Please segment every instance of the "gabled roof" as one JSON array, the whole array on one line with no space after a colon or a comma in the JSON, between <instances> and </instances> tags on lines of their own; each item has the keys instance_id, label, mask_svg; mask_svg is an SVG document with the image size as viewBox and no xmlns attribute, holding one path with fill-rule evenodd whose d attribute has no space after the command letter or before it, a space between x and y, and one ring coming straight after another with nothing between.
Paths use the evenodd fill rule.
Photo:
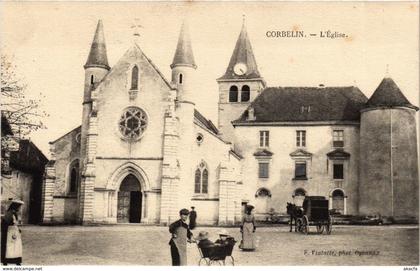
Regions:
<instances>
[{"instance_id":1,"label":"gabled roof","mask_svg":"<svg viewBox=\"0 0 420 271\"><path fill-rule=\"evenodd\" d=\"M366 96L356 87L351 86L347 87L274 87L266 88L250 105L254 110L255 120L247 120L247 110L242 114L240 118L232 122L233 124L261 122L292 122L315 121L359 121L360 117L360 111L364 106L367 100Z\"/></svg>"},{"instance_id":2,"label":"gabled roof","mask_svg":"<svg viewBox=\"0 0 420 271\"><path fill-rule=\"evenodd\" d=\"M350 157L350 153L346 152L342 149L336 149L332 151L328 153L327 152L327 156L331 159L340 159L338 160L348 159Z\"/></svg>"},{"instance_id":3,"label":"gabled roof","mask_svg":"<svg viewBox=\"0 0 420 271\"><path fill-rule=\"evenodd\" d=\"M78 133L79 132L81 132L81 125L77 127L68 132L60 137L53 141L49 142L49 144L53 144L55 143L64 137L75 131Z\"/></svg>"},{"instance_id":4,"label":"gabled roof","mask_svg":"<svg viewBox=\"0 0 420 271\"><path fill-rule=\"evenodd\" d=\"M228 66L224 75L217 80L230 79L252 79L261 78L257 65L250 41L246 30L245 23L243 23L241 31L236 43L235 47L233 52ZM238 75L234 73L234 66L238 63L244 63L247 67L247 72L243 75Z\"/></svg>"},{"instance_id":5,"label":"gabled roof","mask_svg":"<svg viewBox=\"0 0 420 271\"><path fill-rule=\"evenodd\" d=\"M102 20L99 20L97 26L93 41L92 42L91 47L87 61L85 65L84 66L85 69L91 67L99 67L104 68L108 70L110 69L108 62L107 56L105 39L104 34Z\"/></svg>"},{"instance_id":6,"label":"gabled roof","mask_svg":"<svg viewBox=\"0 0 420 271\"><path fill-rule=\"evenodd\" d=\"M188 66L195 68L197 67L195 63L194 57L191 44L187 23L185 21L182 25L179 37L175 54L171 65L169 66L172 68L179 65Z\"/></svg>"},{"instance_id":7,"label":"gabled roof","mask_svg":"<svg viewBox=\"0 0 420 271\"><path fill-rule=\"evenodd\" d=\"M215 125L213 124L211 120L209 120L202 115L198 110L194 109L194 116L196 120L197 120L208 129L213 132L213 133L217 135L219 132Z\"/></svg>"},{"instance_id":8,"label":"gabled roof","mask_svg":"<svg viewBox=\"0 0 420 271\"><path fill-rule=\"evenodd\" d=\"M392 78L386 77L381 82L375 91L369 99L366 105L367 108L380 107L391 107L400 106L412 108L418 111L418 108L410 103L407 99L393 80Z\"/></svg>"}]
</instances>

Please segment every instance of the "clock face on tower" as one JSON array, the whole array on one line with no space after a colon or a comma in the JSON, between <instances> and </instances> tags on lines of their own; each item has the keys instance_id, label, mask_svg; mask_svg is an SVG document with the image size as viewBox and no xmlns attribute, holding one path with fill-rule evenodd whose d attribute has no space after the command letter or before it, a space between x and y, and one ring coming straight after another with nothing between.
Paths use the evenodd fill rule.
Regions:
<instances>
[{"instance_id":1,"label":"clock face on tower","mask_svg":"<svg viewBox=\"0 0 420 271\"><path fill-rule=\"evenodd\" d=\"M238 75L244 75L247 71L247 66L243 63L237 63L234 67L234 73Z\"/></svg>"}]
</instances>

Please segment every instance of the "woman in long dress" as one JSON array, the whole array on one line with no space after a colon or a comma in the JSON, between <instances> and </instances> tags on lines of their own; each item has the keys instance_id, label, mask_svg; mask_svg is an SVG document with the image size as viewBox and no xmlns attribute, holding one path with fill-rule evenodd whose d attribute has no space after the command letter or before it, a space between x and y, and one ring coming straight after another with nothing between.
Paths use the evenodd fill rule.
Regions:
<instances>
[{"instance_id":1,"label":"woman in long dress","mask_svg":"<svg viewBox=\"0 0 420 271\"><path fill-rule=\"evenodd\" d=\"M9 207L1 221L1 261L4 266L10 263L18 265L21 265L22 261L22 242L20 230L17 227L19 220L19 213L20 209L23 204L23 201L13 199ZM13 232L8 229L12 227L15 227Z\"/></svg>"},{"instance_id":2,"label":"woman in long dress","mask_svg":"<svg viewBox=\"0 0 420 271\"><path fill-rule=\"evenodd\" d=\"M242 250L250 251L255 250L256 247L255 242L255 229L256 231L255 220L253 213L252 215L252 210L254 207L250 205L247 205L246 208L244 216L242 220L241 230L242 236L242 240L240 246Z\"/></svg>"}]
</instances>

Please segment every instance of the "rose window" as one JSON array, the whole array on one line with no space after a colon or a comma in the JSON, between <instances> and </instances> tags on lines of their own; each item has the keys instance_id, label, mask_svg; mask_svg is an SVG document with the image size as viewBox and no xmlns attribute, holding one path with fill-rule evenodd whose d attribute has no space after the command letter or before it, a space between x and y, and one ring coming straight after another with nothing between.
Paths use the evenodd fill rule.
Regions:
<instances>
[{"instance_id":1,"label":"rose window","mask_svg":"<svg viewBox=\"0 0 420 271\"><path fill-rule=\"evenodd\" d=\"M137 139L141 137L147 127L148 120L146 113L142 109L134 107L130 107L123 113L120 119L119 124L119 129L122 134L125 138L132 139Z\"/></svg>"}]
</instances>

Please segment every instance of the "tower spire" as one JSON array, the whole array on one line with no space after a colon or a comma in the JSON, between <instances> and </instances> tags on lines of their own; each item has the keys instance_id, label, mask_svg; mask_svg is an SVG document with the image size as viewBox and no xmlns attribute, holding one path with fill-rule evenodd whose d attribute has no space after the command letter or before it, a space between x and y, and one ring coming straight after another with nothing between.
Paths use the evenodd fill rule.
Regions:
<instances>
[{"instance_id":1,"label":"tower spire","mask_svg":"<svg viewBox=\"0 0 420 271\"><path fill-rule=\"evenodd\" d=\"M104 68L108 70L110 69L107 58L105 38L104 36L103 25L102 20L99 20L97 26L95 34L92 42L91 47L87 61L85 65L84 66L85 70L86 68L95 67Z\"/></svg>"},{"instance_id":2,"label":"tower spire","mask_svg":"<svg viewBox=\"0 0 420 271\"><path fill-rule=\"evenodd\" d=\"M249 38L247 33L246 24L245 25L246 18L243 14L242 26L240 34L238 38L233 52L228 66L224 75L220 79L250 79L261 78L256 62L255 58ZM235 67L238 64L242 65L236 69L239 70L235 72Z\"/></svg>"},{"instance_id":3,"label":"tower spire","mask_svg":"<svg viewBox=\"0 0 420 271\"><path fill-rule=\"evenodd\" d=\"M172 65L171 63L170 67L173 68L177 66L189 66L195 68L197 67L195 63L194 57L191 44L189 32L188 28L188 24L185 20L182 25L178 40L177 47L173 60Z\"/></svg>"}]
</instances>

